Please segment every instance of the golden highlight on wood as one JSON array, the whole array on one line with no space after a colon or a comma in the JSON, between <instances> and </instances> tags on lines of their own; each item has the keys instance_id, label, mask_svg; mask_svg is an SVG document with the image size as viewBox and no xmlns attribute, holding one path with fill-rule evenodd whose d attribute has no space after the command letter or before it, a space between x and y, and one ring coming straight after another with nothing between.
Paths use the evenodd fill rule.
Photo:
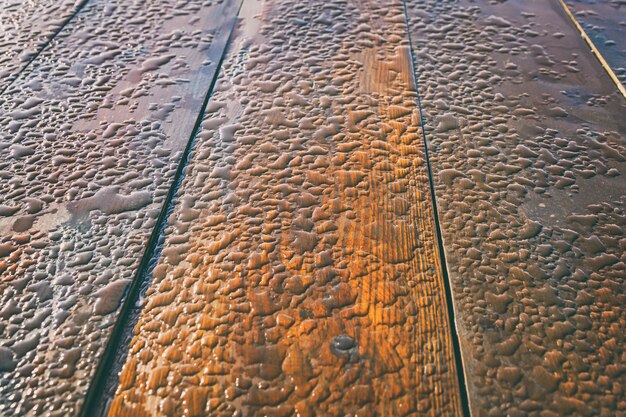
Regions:
<instances>
[{"instance_id":1,"label":"golden highlight on wood","mask_svg":"<svg viewBox=\"0 0 626 417\"><path fill-rule=\"evenodd\" d=\"M461 416L461 402L439 253L403 7L400 1L281 0L263 3L245 2L264 5L257 15L246 18L238 31L204 118L163 250L108 416L233 416Z\"/></svg>"},{"instance_id":2,"label":"golden highlight on wood","mask_svg":"<svg viewBox=\"0 0 626 417\"><path fill-rule=\"evenodd\" d=\"M0 185L0 417L66 417L367 417L626 416L626 69L626 49L619 43L626 6L621 0L273 0L3 0L0 9Z\"/></svg>"}]
</instances>

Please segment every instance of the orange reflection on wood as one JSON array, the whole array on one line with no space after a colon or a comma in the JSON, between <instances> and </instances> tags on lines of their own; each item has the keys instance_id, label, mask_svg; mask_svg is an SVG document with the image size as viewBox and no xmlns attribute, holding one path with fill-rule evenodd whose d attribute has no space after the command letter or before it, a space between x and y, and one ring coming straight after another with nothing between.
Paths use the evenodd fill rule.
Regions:
<instances>
[{"instance_id":1,"label":"orange reflection on wood","mask_svg":"<svg viewBox=\"0 0 626 417\"><path fill-rule=\"evenodd\" d=\"M375 416L460 415L460 398L435 233L432 205L401 2L310 2L305 6L286 0L267 4L256 39L237 39L207 113L173 219L166 246L156 273L109 416L162 415Z\"/></svg>"}]
</instances>

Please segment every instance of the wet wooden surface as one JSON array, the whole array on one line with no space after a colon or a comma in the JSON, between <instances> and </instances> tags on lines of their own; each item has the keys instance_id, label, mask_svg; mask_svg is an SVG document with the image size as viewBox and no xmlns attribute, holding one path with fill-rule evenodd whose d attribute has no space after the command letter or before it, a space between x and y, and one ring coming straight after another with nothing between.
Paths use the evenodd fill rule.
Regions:
<instances>
[{"instance_id":1,"label":"wet wooden surface","mask_svg":"<svg viewBox=\"0 0 626 417\"><path fill-rule=\"evenodd\" d=\"M622 83L626 87L626 40L626 3L619 0L567 0L566 3L577 20L594 43Z\"/></svg>"},{"instance_id":2,"label":"wet wooden surface","mask_svg":"<svg viewBox=\"0 0 626 417\"><path fill-rule=\"evenodd\" d=\"M19 73L44 47L79 8L82 2L78 0L33 0L29 1L15 0L3 0L0 4L0 92L4 91L9 84L16 78Z\"/></svg>"},{"instance_id":3,"label":"wet wooden surface","mask_svg":"<svg viewBox=\"0 0 626 417\"><path fill-rule=\"evenodd\" d=\"M399 1L245 1L246 16L238 29L206 113L167 233L165 248L154 275L109 416L179 415L250 416L406 416L461 415L460 397L439 255L403 7Z\"/></svg>"},{"instance_id":4,"label":"wet wooden surface","mask_svg":"<svg viewBox=\"0 0 626 417\"><path fill-rule=\"evenodd\" d=\"M626 167L626 103L556 2L420 1L410 0L407 6L444 244L452 287L471 409L475 416L525 415L550 416L610 416L626 414L624 348L626 329L626 239L626 183L623 177Z\"/></svg>"},{"instance_id":5,"label":"wet wooden surface","mask_svg":"<svg viewBox=\"0 0 626 417\"><path fill-rule=\"evenodd\" d=\"M0 4L0 192L0 416L135 416L462 416L529 416L626 416L626 282L626 118L626 103L556 0L243 0L118 0L91 0L63 27L79 3L34 1ZM567 1L623 80L622 1Z\"/></svg>"},{"instance_id":6,"label":"wet wooden surface","mask_svg":"<svg viewBox=\"0 0 626 417\"><path fill-rule=\"evenodd\" d=\"M234 23L239 3L228 1L212 6L201 0L180 4L176 1L94 1L89 3L0 97L0 271L0 415L73 415L79 410L98 361L106 345L127 285L133 280L188 141Z\"/></svg>"}]
</instances>

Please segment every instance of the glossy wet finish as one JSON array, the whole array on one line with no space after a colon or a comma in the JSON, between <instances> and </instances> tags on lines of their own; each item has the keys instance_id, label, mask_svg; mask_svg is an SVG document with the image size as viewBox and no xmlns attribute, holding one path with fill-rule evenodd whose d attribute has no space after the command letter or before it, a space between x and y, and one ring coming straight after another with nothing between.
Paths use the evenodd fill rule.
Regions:
<instances>
[{"instance_id":1,"label":"glossy wet finish","mask_svg":"<svg viewBox=\"0 0 626 417\"><path fill-rule=\"evenodd\" d=\"M239 3L229 0L212 6L204 1L120 1L115 3L95 0L89 3L0 97L0 196L0 340L0 415L73 415L78 411L116 317L123 294L134 276L179 162L233 26Z\"/></svg>"},{"instance_id":2,"label":"glossy wet finish","mask_svg":"<svg viewBox=\"0 0 626 417\"><path fill-rule=\"evenodd\" d=\"M117 416L464 416L466 382L472 416L626 416L626 235L626 103L556 0L246 0L241 9L239 0L91 0L51 39L79 3L30 0L17 9L13 2L0 5L1 30L11 35L1 45L0 110L0 416ZM608 60L622 56L619 36L624 6L620 0L567 1L596 39L616 39L616 44L596 42ZM425 133L421 129L413 68L418 75ZM136 288L149 288L134 308Z\"/></svg>"},{"instance_id":3,"label":"glossy wet finish","mask_svg":"<svg viewBox=\"0 0 626 417\"><path fill-rule=\"evenodd\" d=\"M236 35L206 113L168 231L165 247L154 276L109 416L257 416L406 416L461 415L460 396L452 346L417 104L403 8L399 1L281 1L243 3L246 16Z\"/></svg>"},{"instance_id":4,"label":"glossy wet finish","mask_svg":"<svg viewBox=\"0 0 626 417\"><path fill-rule=\"evenodd\" d=\"M623 84L626 85L626 2L619 0L567 0L566 3L578 21L584 29Z\"/></svg>"},{"instance_id":5,"label":"glossy wet finish","mask_svg":"<svg viewBox=\"0 0 626 417\"><path fill-rule=\"evenodd\" d=\"M54 36L58 31L78 9L82 2L78 0L33 0L29 1L17 0L3 0L0 4L0 93L16 78L19 73Z\"/></svg>"},{"instance_id":6,"label":"glossy wet finish","mask_svg":"<svg viewBox=\"0 0 626 417\"><path fill-rule=\"evenodd\" d=\"M626 103L561 10L559 2L531 1L408 1L411 31L446 255L452 284L471 407L474 416L622 415L626 414L624 348L626 329L626 236L626 182L622 176L626 169Z\"/></svg>"}]
</instances>

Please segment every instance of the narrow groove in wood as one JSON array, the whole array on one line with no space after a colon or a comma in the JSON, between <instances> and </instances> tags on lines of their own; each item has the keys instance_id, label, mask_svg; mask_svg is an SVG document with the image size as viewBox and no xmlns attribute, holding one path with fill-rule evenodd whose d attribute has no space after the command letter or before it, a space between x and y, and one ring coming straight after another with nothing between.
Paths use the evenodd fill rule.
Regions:
<instances>
[{"instance_id":1,"label":"narrow groove in wood","mask_svg":"<svg viewBox=\"0 0 626 417\"><path fill-rule=\"evenodd\" d=\"M79 414L93 375L114 327L128 286L133 281L193 130L240 5L238 0L211 2L196 0L181 3L176 0L122 0L118 2L90 1L0 99L1 168L3 179L0 193L5 199L0 210L0 293L2 308L0 312L1 353L0 414L10 416L37 414L72 416Z\"/></svg>"},{"instance_id":2,"label":"narrow groove in wood","mask_svg":"<svg viewBox=\"0 0 626 417\"><path fill-rule=\"evenodd\" d=\"M227 53L236 19L226 28L229 32L209 88L202 104L199 109L197 118L179 164L170 189L164 202L155 226L147 244L135 277L128 290L115 326L91 383L84 405L79 415L81 417L104 416L108 410L109 392L106 385L111 379L117 384L119 380L117 372L121 371L121 367L115 366L119 360L122 365L128 353L130 339L125 339L124 335L130 333L136 324L141 308L137 305L140 298L144 295L152 279L153 270L160 258L164 239L164 231L168 223L167 219L172 213L176 204L178 192L182 184L194 144L194 139L199 132L206 108L213 92L222 64ZM240 2L236 16L238 15L242 2Z\"/></svg>"},{"instance_id":3,"label":"narrow groove in wood","mask_svg":"<svg viewBox=\"0 0 626 417\"><path fill-rule=\"evenodd\" d=\"M415 86L416 98L424 147L424 152L433 209L433 216L436 233L436 237L441 264L441 269L443 277L451 338L453 347L459 386L462 413L466 417L471 417L469 398L467 390L466 377L465 371L456 324L456 319L457 315L455 311L450 279L448 272L448 265L446 260L445 251L438 211L437 198L435 192L433 175L428 146L428 139L426 135L425 124L419 89L419 81L415 67L415 60L413 42L411 37L410 24L410 20L407 7L406 0L402 0L407 30L411 59L411 68Z\"/></svg>"},{"instance_id":4,"label":"narrow groove in wood","mask_svg":"<svg viewBox=\"0 0 626 417\"><path fill-rule=\"evenodd\" d=\"M399 1L311 1L276 0L264 2L247 1L244 7L262 4L243 22L208 107L183 186L184 192L166 230L166 243L142 311L109 416L169 416L184 408L189 415L358 416L462 415L458 378L452 345L435 226L411 65L403 4Z\"/></svg>"},{"instance_id":5,"label":"narrow groove in wood","mask_svg":"<svg viewBox=\"0 0 626 417\"><path fill-rule=\"evenodd\" d=\"M8 84L0 91L0 95L4 94L14 83L30 66L48 46L63 30L67 25L84 7L90 0L82 0L71 15L59 26L52 36L45 41L45 42L38 50L18 72L12 74L12 78Z\"/></svg>"},{"instance_id":6,"label":"narrow groove in wood","mask_svg":"<svg viewBox=\"0 0 626 417\"><path fill-rule=\"evenodd\" d=\"M582 26L578 21L570 9L564 1L565 0L559 0L559 2L569 19L580 33L582 37L589 46L595 57L596 57L600 64L607 73L623 97L626 98L626 89L605 59L601 52L595 45Z\"/></svg>"},{"instance_id":7,"label":"narrow groove in wood","mask_svg":"<svg viewBox=\"0 0 626 417\"><path fill-rule=\"evenodd\" d=\"M622 390L612 391L612 384L624 371L618 364L623 355L624 303L624 171L624 100L556 1L495 2L484 0L407 0L416 71L420 79L421 104L438 207L438 213L456 315L456 323L472 415L614 415L623 410Z\"/></svg>"}]
</instances>

